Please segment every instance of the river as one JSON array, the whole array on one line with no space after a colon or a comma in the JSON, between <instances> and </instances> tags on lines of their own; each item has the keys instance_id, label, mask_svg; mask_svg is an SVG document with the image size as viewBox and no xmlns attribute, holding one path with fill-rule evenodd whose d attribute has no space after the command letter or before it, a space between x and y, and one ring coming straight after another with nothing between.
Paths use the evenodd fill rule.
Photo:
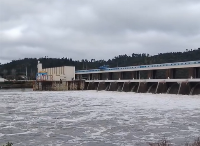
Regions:
<instances>
[{"instance_id":1,"label":"river","mask_svg":"<svg viewBox=\"0 0 200 146\"><path fill-rule=\"evenodd\" d=\"M179 145L181 145L200 136L200 96L169 95L161 94L144 94L117 92L101 91L102 92L92 91L83 91L43 92L35 92L25 89L27 90L0 90L0 145L11 142L16 146L102 146L132 146L136 145L147 146L149 142L155 142L165 137L173 143Z\"/></svg>"}]
</instances>

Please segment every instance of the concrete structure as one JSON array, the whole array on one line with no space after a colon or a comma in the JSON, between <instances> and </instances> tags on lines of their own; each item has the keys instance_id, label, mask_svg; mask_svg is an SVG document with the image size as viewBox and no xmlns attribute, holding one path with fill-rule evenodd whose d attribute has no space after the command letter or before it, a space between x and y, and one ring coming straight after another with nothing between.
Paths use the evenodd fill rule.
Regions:
<instances>
[{"instance_id":1,"label":"concrete structure","mask_svg":"<svg viewBox=\"0 0 200 146\"><path fill-rule=\"evenodd\" d=\"M123 67L107 68L101 69L83 70L79 70L75 72L75 81L59 82L36 82L33 90L96 90L117 91L143 93L159 93L174 94L178 94L195 95L200 94L200 60L196 61L180 62L173 63L157 64L147 65L133 66Z\"/></svg>"},{"instance_id":2,"label":"concrete structure","mask_svg":"<svg viewBox=\"0 0 200 146\"><path fill-rule=\"evenodd\" d=\"M73 66L64 66L60 67L48 68L44 68L43 70L42 66L42 62L41 64L38 60L38 67L37 65L38 70L37 77L36 75L36 80L53 81L58 81L62 80L63 81L67 81L75 79L75 67Z\"/></svg>"},{"instance_id":3,"label":"concrete structure","mask_svg":"<svg viewBox=\"0 0 200 146\"><path fill-rule=\"evenodd\" d=\"M196 60L198 61L179 62L172 63L156 64L147 65L133 66L123 67L107 68L103 70L99 69L83 70L77 70L76 73L76 79L97 80L102 80L109 79L107 80L120 79L141 79L141 72L147 71L147 79L152 78L150 79L155 79L156 77L157 72L161 70L165 70L165 78L176 78L176 70L179 69L187 69L188 75L186 78L200 78L200 60Z\"/></svg>"}]
</instances>

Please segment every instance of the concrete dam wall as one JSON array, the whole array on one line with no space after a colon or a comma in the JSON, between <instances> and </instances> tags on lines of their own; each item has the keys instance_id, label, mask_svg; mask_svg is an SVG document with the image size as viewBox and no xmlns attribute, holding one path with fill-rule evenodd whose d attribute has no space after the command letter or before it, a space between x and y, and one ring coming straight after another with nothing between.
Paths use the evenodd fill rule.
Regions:
<instances>
[{"instance_id":1,"label":"concrete dam wall","mask_svg":"<svg viewBox=\"0 0 200 146\"><path fill-rule=\"evenodd\" d=\"M76 80L74 81L65 81L61 82L57 81L36 81L33 86L33 90L36 91L58 91L79 90L88 90L105 91L109 91L128 92L143 93L164 94L171 94L192 95L200 95L200 82L116 82L86 82L83 80Z\"/></svg>"}]
</instances>

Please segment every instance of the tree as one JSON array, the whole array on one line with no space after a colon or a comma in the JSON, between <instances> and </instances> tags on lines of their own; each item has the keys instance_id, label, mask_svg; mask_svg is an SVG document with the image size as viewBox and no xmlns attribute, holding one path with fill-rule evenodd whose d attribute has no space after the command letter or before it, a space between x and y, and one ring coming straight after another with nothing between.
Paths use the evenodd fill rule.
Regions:
<instances>
[{"instance_id":1,"label":"tree","mask_svg":"<svg viewBox=\"0 0 200 146\"><path fill-rule=\"evenodd\" d=\"M8 72L5 68L2 73L3 73L3 76L5 79Z\"/></svg>"},{"instance_id":2,"label":"tree","mask_svg":"<svg viewBox=\"0 0 200 146\"><path fill-rule=\"evenodd\" d=\"M30 75L30 79L33 79L34 81L36 74L36 73L33 69L33 72L31 69Z\"/></svg>"},{"instance_id":3,"label":"tree","mask_svg":"<svg viewBox=\"0 0 200 146\"><path fill-rule=\"evenodd\" d=\"M12 146L14 144L9 142L5 145L2 146Z\"/></svg>"},{"instance_id":4,"label":"tree","mask_svg":"<svg viewBox=\"0 0 200 146\"><path fill-rule=\"evenodd\" d=\"M16 77L16 71L17 70L13 69L12 68L11 73L13 77L14 80Z\"/></svg>"}]
</instances>

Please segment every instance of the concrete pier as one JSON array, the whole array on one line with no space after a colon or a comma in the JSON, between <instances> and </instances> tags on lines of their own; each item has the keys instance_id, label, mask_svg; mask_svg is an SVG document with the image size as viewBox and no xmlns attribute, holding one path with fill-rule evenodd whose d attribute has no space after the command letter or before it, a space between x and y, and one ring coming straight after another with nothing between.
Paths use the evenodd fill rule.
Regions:
<instances>
[{"instance_id":1,"label":"concrete pier","mask_svg":"<svg viewBox=\"0 0 200 146\"><path fill-rule=\"evenodd\" d=\"M33 90L36 91L61 91L76 90L84 90L86 85L87 84L83 81L61 81L63 82L57 81L35 81L33 84Z\"/></svg>"},{"instance_id":2,"label":"concrete pier","mask_svg":"<svg viewBox=\"0 0 200 146\"><path fill-rule=\"evenodd\" d=\"M170 94L191 95L199 95L200 93L200 79L189 79L191 80L179 79L180 80L174 79L165 80L157 79L153 79L149 80L120 80L116 81L110 80L101 81L99 80L87 81L83 80L67 81L61 81L63 82L57 81L35 81L33 85L33 90L36 91L59 91L78 90L88 90L105 91L109 91L128 92L143 93L164 94Z\"/></svg>"}]
</instances>

